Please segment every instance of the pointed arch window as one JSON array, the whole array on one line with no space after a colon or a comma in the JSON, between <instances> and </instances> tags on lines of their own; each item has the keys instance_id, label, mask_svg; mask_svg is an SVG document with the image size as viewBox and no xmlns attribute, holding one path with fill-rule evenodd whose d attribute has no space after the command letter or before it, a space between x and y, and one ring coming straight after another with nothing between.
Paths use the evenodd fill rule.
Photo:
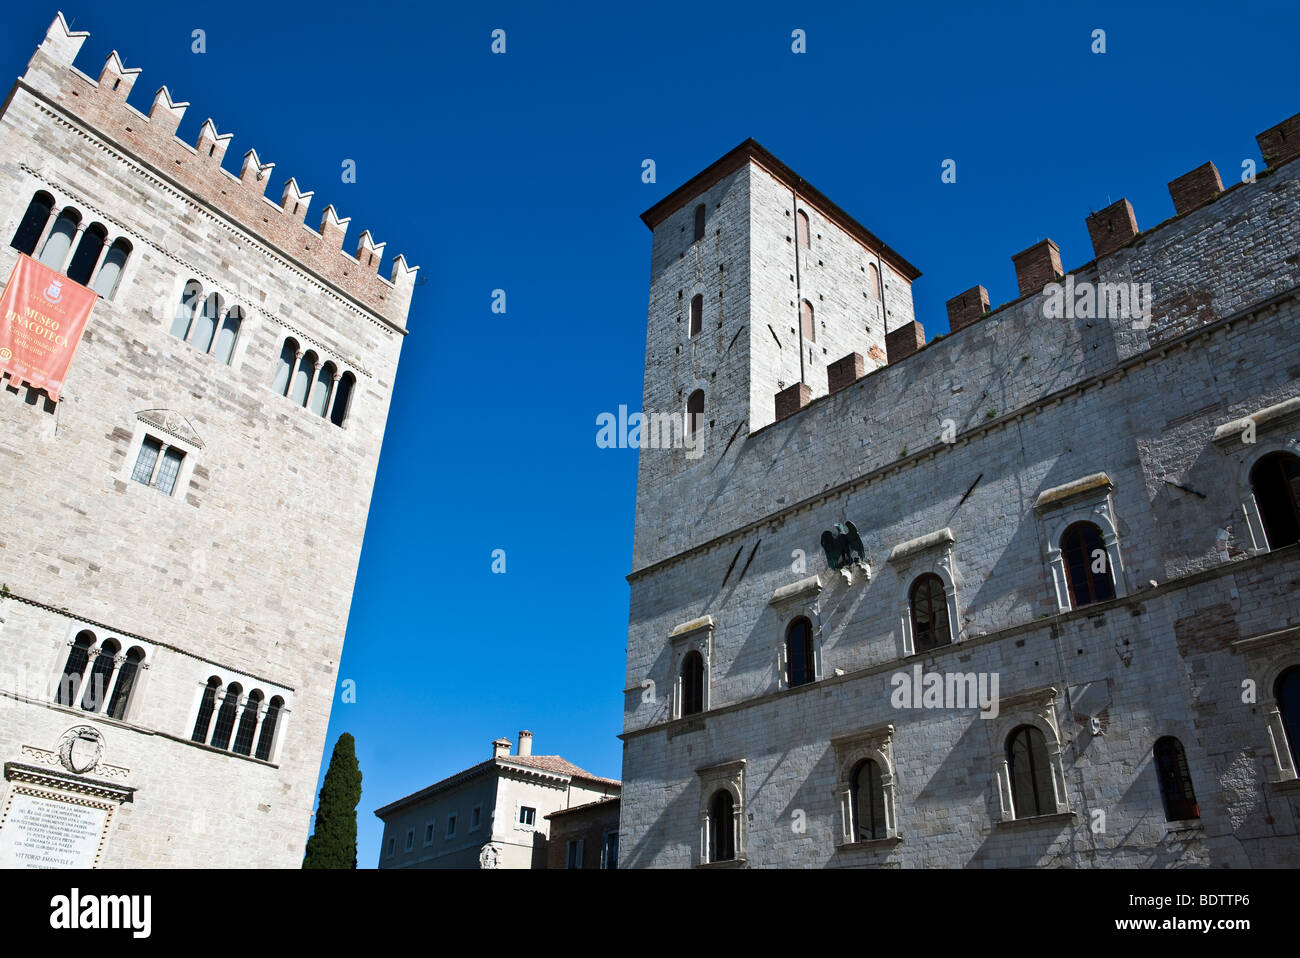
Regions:
<instances>
[{"instance_id":1,"label":"pointed arch window","mask_svg":"<svg viewBox=\"0 0 1300 958\"><path fill-rule=\"evenodd\" d=\"M57 271L62 272L72 246L73 241L81 221L81 214L70 206L61 212L43 246L38 259L41 263Z\"/></svg>"},{"instance_id":2,"label":"pointed arch window","mask_svg":"<svg viewBox=\"0 0 1300 958\"><path fill-rule=\"evenodd\" d=\"M94 634L88 631L82 631L76 636L62 672L60 676L56 693L56 702L61 705L70 706L76 702L81 683L90 657L90 652L96 641Z\"/></svg>"},{"instance_id":3,"label":"pointed arch window","mask_svg":"<svg viewBox=\"0 0 1300 958\"><path fill-rule=\"evenodd\" d=\"M792 688L813 682L815 678L815 665L811 622L805 617L798 617L787 628L785 648L787 686Z\"/></svg>"},{"instance_id":4,"label":"pointed arch window","mask_svg":"<svg viewBox=\"0 0 1300 958\"><path fill-rule=\"evenodd\" d=\"M283 698L279 696L273 696L270 701L263 722L256 750L255 757L264 761L270 761L278 719L284 704Z\"/></svg>"},{"instance_id":5,"label":"pointed arch window","mask_svg":"<svg viewBox=\"0 0 1300 958\"><path fill-rule=\"evenodd\" d=\"M683 658L681 673L682 705L681 712L683 716L697 714L704 711L704 687L705 673L703 657L699 651L691 650Z\"/></svg>"},{"instance_id":6,"label":"pointed arch window","mask_svg":"<svg viewBox=\"0 0 1300 958\"><path fill-rule=\"evenodd\" d=\"M874 263L869 263L867 269L869 280L869 290L872 298L881 299L883 294L883 290L881 286L879 270Z\"/></svg>"},{"instance_id":7,"label":"pointed arch window","mask_svg":"<svg viewBox=\"0 0 1300 958\"><path fill-rule=\"evenodd\" d=\"M81 702L81 708L86 711L97 712L101 710L108 699L110 683L116 666L115 658L121 647L114 639L107 639L99 647L94 657Z\"/></svg>"},{"instance_id":8,"label":"pointed arch window","mask_svg":"<svg viewBox=\"0 0 1300 958\"><path fill-rule=\"evenodd\" d=\"M709 807L709 862L732 861L735 857L735 841L734 802L729 790L721 789L712 796Z\"/></svg>"},{"instance_id":9,"label":"pointed arch window","mask_svg":"<svg viewBox=\"0 0 1300 958\"><path fill-rule=\"evenodd\" d=\"M702 331L703 294L697 294L690 300L689 323L689 337L693 337L697 335Z\"/></svg>"},{"instance_id":10,"label":"pointed arch window","mask_svg":"<svg viewBox=\"0 0 1300 958\"><path fill-rule=\"evenodd\" d=\"M1300 458L1285 452L1274 452L1262 457L1251 469L1250 482L1270 550L1277 549L1300 541Z\"/></svg>"},{"instance_id":11,"label":"pointed arch window","mask_svg":"<svg viewBox=\"0 0 1300 958\"><path fill-rule=\"evenodd\" d=\"M216 722L211 741L213 747L224 750L228 748L235 728L236 716L242 688L238 683L231 683L227 688L220 708L217 713Z\"/></svg>"},{"instance_id":12,"label":"pointed arch window","mask_svg":"<svg viewBox=\"0 0 1300 958\"><path fill-rule=\"evenodd\" d=\"M705 233L706 215L706 209L704 203L697 205L694 211L694 237L693 241L697 241L703 238Z\"/></svg>"},{"instance_id":13,"label":"pointed arch window","mask_svg":"<svg viewBox=\"0 0 1300 958\"><path fill-rule=\"evenodd\" d=\"M1014 815L1018 819L1054 813L1058 810L1054 794L1051 766L1043 733L1034 726L1024 725L1015 729L1008 737L1006 748Z\"/></svg>"},{"instance_id":14,"label":"pointed arch window","mask_svg":"<svg viewBox=\"0 0 1300 958\"><path fill-rule=\"evenodd\" d=\"M1176 737L1168 736L1158 739L1153 748L1153 755L1165 809L1166 821L1182 821L1200 819L1199 810L1183 746Z\"/></svg>"},{"instance_id":15,"label":"pointed arch window","mask_svg":"<svg viewBox=\"0 0 1300 958\"><path fill-rule=\"evenodd\" d=\"M140 668L145 656L144 650L136 646L128 650L118 671L117 680L110 699L107 713L111 718L124 719L129 705L132 691L136 685Z\"/></svg>"},{"instance_id":16,"label":"pointed arch window","mask_svg":"<svg viewBox=\"0 0 1300 958\"><path fill-rule=\"evenodd\" d=\"M244 317L243 310L238 306L232 306L227 312L222 322L221 327L216 339L213 354L223 364L230 365L232 361L235 347Z\"/></svg>"},{"instance_id":17,"label":"pointed arch window","mask_svg":"<svg viewBox=\"0 0 1300 958\"><path fill-rule=\"evenodd\" d=\"M89 286L91 278L107 239L107 230L102 224L94 223L84 230L67 270L68 278L79 284Z\"/></svg>"},{"instance_id":18,"label":"pointed arch window","mask_svg":"<svg viewBox=\"0 0 1300 958\"><path fill-rule=\"evenodd\" d=\"M1061 537L1060 548L1065 568L1071 608L1077 608L1090 604L1114 598L1115 592L1108 555L1100 529L1092 522L1077 522L1067 528Z\"/></svg>"},{"instance_id":19,"label":"pointed arch window","mask_svg":"<svg viewBox=\"0 0 1300 958\"><path fill-rule=\"evenodd\" d=\"M264 693L257 689L253 689L249 694L245 703L231 750L235 754L250 755L253 747L259 712Z\"/></svg>"},{"instance_id":20,"label":"pointed arch window","mask_svg":"<svg viewBox=\"0 0 1300 958\"><path fill-rule=\"evenodd\" d=\"M802 210L798 210L796 216L796 222L797 242L799 247L806 249L810 249L810 240L809 219L807 214Z\"/></svg>"},{"instance_id":21,"label":"pointed arch window","mask_svg":"<svg viewBox=\"0 0 1300 958\"><path fill-rule=\"evenodd\" d=\"M927 573L917 578L911 588L909 602L912 621L914 648L917 653L928 651L951 643L952 639L945 585L941 577L933 573Z\"/></svg>"},{"instance_id":22,"label":"pointed arch window","mask_svg":"<svg viewBox=\"0 0 1300 958\"><path fill-rule=\"evenodd\" d=\"M217 693L221 686L221 680L215 676L211 676L204 689L191 738L193 742L206 743L213 714L216 708Z\"/></svg>"},{"instance_id":23,"label":"pointed arch window","mask_svg":"<svg viewBox=\"0 0 1300 958\"><path fill-rule=\"evenodd\" d=\"M808 342L816 342L816 334L814 318L814 309L811 303L806 299L802 301L800 313L801 326L803 339Z\"/></svg>"},{"instance_id":24,"label":"pointed arch window","mask_svg":"<svg viewBox=\"0 0 1300 958\"><path fill-rule=\"evenodd\" d=\"M39 191L33 197L17 228L10 244L14 248L27 255L33 255L52 213L55 201L51 195L43 191Z\"/></svg>"}]
</instances>

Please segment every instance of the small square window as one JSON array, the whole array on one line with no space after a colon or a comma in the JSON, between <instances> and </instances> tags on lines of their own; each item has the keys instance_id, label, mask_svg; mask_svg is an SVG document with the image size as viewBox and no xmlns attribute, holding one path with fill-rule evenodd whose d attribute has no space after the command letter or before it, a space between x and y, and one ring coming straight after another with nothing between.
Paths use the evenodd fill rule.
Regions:
<instances>
[{"instance_id":1,"label":"small square window","mask_svg":"<svg viewBox=\"0 0 1300 958\"><path fill-rule=\"evenodd\" d=\"M456 815L449 815L447 821L447 826L446 837L449 838L454 836L456 828Z\"/></svg>"},{"instance_id":2,"label":"small square window","mask_svg":"<svg viewBox=\"0 0 1300 958\"><path fill-rule=\"evenodd\" d=\"M533 826L535 822L536 811L534 807L521 806L519 820L520 824L527 826Z\"/></svg>"}]
</instances>

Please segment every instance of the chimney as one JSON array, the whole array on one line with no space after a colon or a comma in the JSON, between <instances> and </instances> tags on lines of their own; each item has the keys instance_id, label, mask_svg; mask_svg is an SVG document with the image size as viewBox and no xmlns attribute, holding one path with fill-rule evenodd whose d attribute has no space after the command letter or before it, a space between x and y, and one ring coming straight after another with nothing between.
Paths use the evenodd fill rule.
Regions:
<instances>
[{"instance_id":1,"label":"chimney","mask_svg":"<svg viewBox=\"0 0 1300 958\"><path fill-rule=\"evenodd\" d=\"M978 285L949 300L946 305L948 315L950 332L955 332L973 323L989 311L989 299L987 291L984 287Z\"/></svg>"},{"instance_id":2,"label":"chimney","mask_svg":"<svg viewBox=\"0 0 1300 958\"><path fill-rule=\"evenodd\" d=\"M1058 246L1049 238L1012 257L1017 276L1019 292L1022 297L1041 293L1044 287L1060 278L1063 274Z\"/></svg>"},{"instance_id":3,"label":"chimney","mask_svg":"<svg viewBox=\"0 0 1300 958\"><path fill-rule=\"evenodd\" d=\"M509 756L510 752L511 744L509 740L503 737L496 740L492 743L493 749L493 758L495 759Z\"/></svg>"},{"instance_id":4,"label":"chimney","mask_svg":"<svg viewBox=\"0 0 1300 958\"><path fill-rule=\"evenodd\" d=\"M1086 223L1096 258L1099 259L1114 252L1130 242L1139 233L1133 208L1127 199L1123 198L1106 208L1087 217Z\"/></svg>"},{"instance_id":5,"label":"chimney","mask_svg":"<svg viewBox=\"0 0 1300 958\"><path fill-rule=\"evenodd\" d=\"M1181 215L1202 206L1217 197L1223 190L1222 181L1215 165L1210 161L1168 183L1168 188L1177 214Z\"/></svg>"},{"instance_id":6,"label":"chimney","mask_svg":"<svg viewBox=\"0 0 1300 958\"><path fill-rule=\"evenodd\" d=\"M532 731L522 730L518 734L518 755L522 757L531 756L532 752Z\"/></svg>"}]
</instances>

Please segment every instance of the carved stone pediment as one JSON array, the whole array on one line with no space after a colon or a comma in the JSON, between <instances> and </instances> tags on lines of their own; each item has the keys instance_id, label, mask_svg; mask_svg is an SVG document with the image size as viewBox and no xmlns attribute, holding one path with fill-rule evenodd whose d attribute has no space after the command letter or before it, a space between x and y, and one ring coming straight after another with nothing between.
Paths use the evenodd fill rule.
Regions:
<instances>
[{"instance_id":1,"label":"carved stone pediment","mask_svg":"<svg viewBox=\"0 0 1300 958\"><path fill-rule=\"evenodd\" d=\"M203 443L188 420L175 409L149 409L137 412L137 419L198 449L203 448Z\"/></svg>"}]
</instances>

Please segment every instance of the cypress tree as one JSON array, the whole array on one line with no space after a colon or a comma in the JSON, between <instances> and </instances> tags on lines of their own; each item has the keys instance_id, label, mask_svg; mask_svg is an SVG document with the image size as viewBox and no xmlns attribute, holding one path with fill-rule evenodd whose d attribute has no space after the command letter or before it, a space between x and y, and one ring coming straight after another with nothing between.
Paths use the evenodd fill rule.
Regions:
<instances>
[{"instance_id":1,"label":"cypress tree","mask_svg":"<svg viewBox=\"0 0 1300 958\"><path fill-rule=\"evenodd\" d=\"M357 868L357 830L356 809L361 797L362 777L356 757L354 737L348 733L342 733L335 745L329 766L319 794L314 831L307 843L303 868L352 869Z\"/></svg>"}]
</instances>

